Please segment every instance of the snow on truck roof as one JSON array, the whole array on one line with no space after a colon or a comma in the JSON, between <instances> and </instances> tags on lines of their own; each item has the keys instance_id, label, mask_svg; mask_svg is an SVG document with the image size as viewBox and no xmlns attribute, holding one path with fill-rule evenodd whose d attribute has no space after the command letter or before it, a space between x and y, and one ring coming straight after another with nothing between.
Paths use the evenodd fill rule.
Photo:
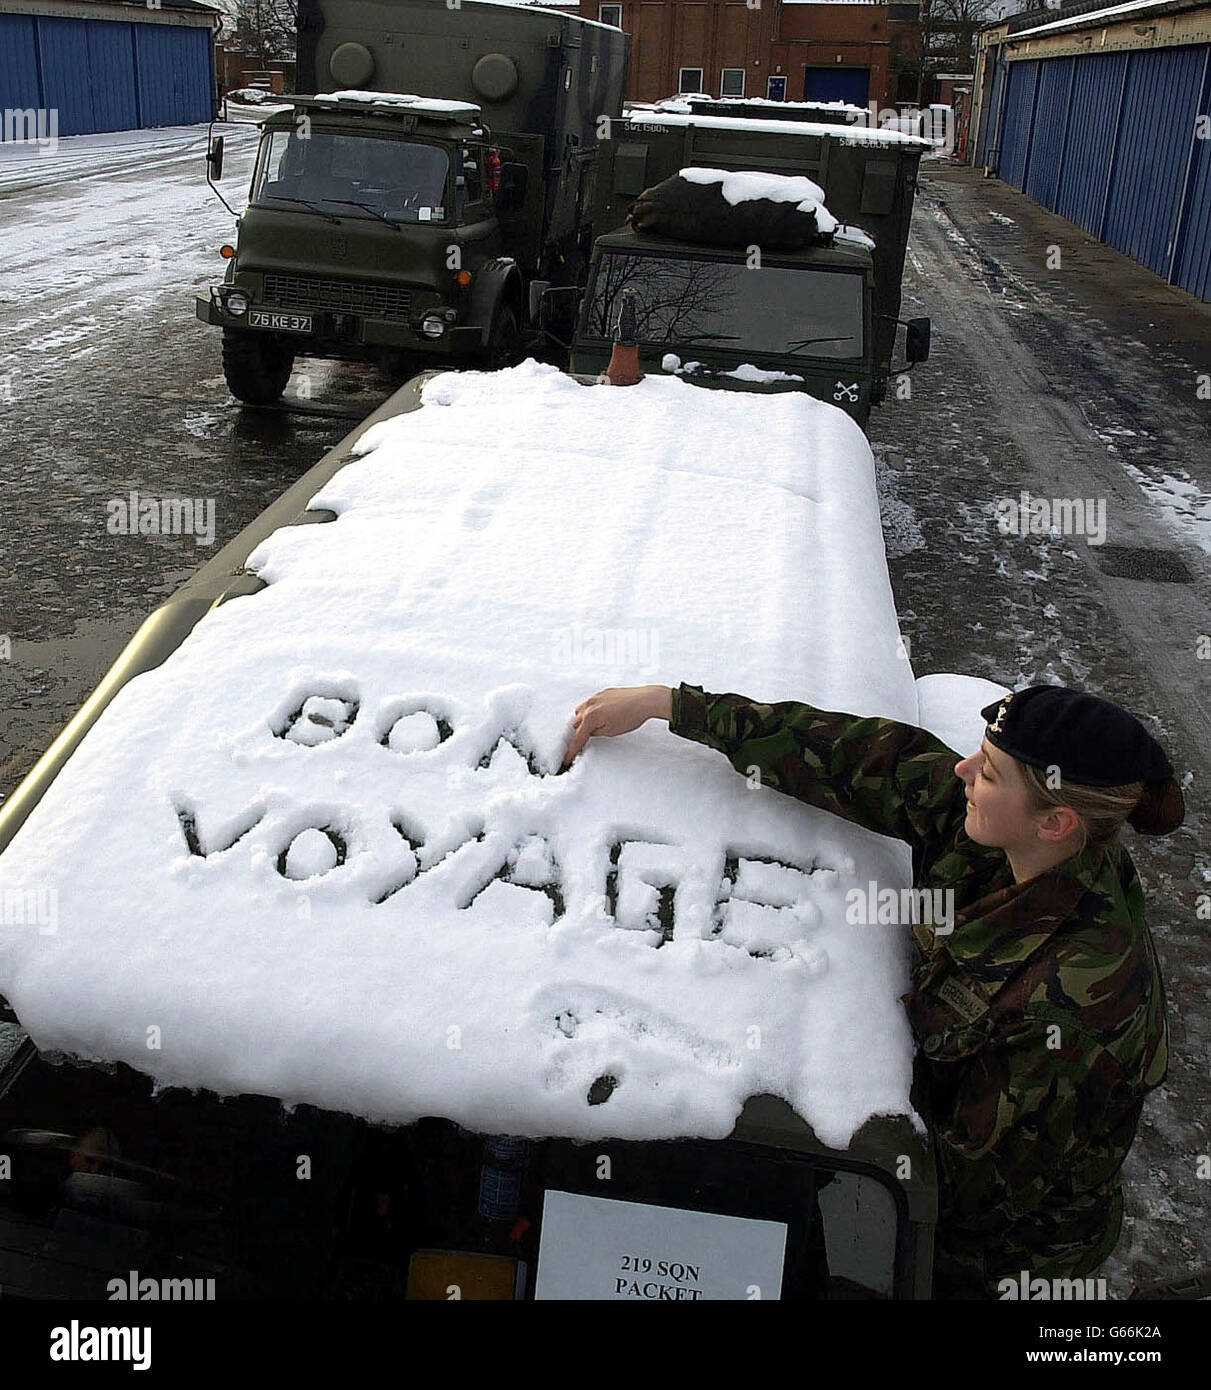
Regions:
<instances>
[{"instance_id":1,"label":"snow on truck roof","mask_svg":"<svg viewBox=\"0 0 1211 1390\"><path fill-rule=\"evenodd\" d=\"M749 783L722 757L652 722L625 738L592 740L573 768L558 774L575 705L603 686L661 681L916 720L916 686L900 650L869 445L849 416L806 395L714 392L662 375L628 389L586 385L531 360L507 372L442 374L425 383L421 407L373 426L311 504L336 520L275 530L247 559L267 587L212 608L165 662L120 689L0 857L0 895L53 888L55 927L0 927L0 987L39 1046L134 1067L166 1084L268 1095L395 1123L436 1114L483 1133L633 1138L727 1135L748 1095L782 1095L827 1143L843 1146L870 1115L910 1114L911 1039L898 997L906 985L904 928L846 924L847 891L910 882L907 848Z\"/></svg>"},{"instance_id":2,"label":"snow on truck roof","mask_svg":"<svg viewBox=\"0 0 1211 1390\"><path fill-rule=\"evenodd\" d=\"M869 113L867 108L839 100L825 101L777 101L769 98L751 97L744 98L728 97L716 97L706 93L685 93L644 105L650 109L663 110L685 114L692 111L692 104L706 105L711 104L746 107L755 109L792 110L813 110L826 109L866 117Z\"/></svg>"},{"instance_id":3,"label":"snow on truck roof","mask_svg":"<svg viewBox=\"0 0 1211 1390\"><path fill-rule=\"evenodd\" d=\"M786 135L819 136L827 135L842 143L866 143L884 146L905 146L929 151L935 148L933 141L884 128L870 128L857 125L840 127L818 122L763 119L744 116L726 117L691 114L654 108L650 111L639 110L625 111L621 119L640 128L657 125L668 127L678 126L752 133L757 132Z\"/></svg>"},{"instance_id":4,"label":"snow on truck roof","mask_svg":"<svg viewBox=\"0 0 1211 1390\"><path fill-rule=\"evenodd\" d=\"M476 104L459 101L424 97L411 94L348 89L306 98L305 100L324 103L353 103L402 107L417 113L474 117L479 118L482 109Z\"/></svg>"},{"instance_id":5,"label":"snow on truck roof","mask_svg":"<svg viewBox=\"0 0 1211 1390\"><path fill-rule=\"evenodd\" d=\"M796 204L796 211L812 215L819 233L829 235L837 231L839 223L826 207L824 190L816 183L804 176L772 174L762 171L731 171L690 165L677 171L683 180L703 185L718 184L723 198L732 206L754 201L789 202Z\"/></svg>"}]
</instances>

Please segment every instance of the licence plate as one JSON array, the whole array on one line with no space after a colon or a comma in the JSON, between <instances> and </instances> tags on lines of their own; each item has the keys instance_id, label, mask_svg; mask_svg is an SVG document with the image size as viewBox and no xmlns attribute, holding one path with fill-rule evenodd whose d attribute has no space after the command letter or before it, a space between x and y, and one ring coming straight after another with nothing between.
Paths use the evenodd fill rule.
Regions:
<instances>
[{"instance_id":1,"label":"licence plate","mask_svg":"<svg viewBox=\"0 0 1211 1390\"><path fill-rule=\"evenodd\" d=\"M312 315L302 315L254 310L249 313L249 323L251 327L262 328L293 332L308 333L312 331L313 319Z\"/></svg>"}]
</instances>

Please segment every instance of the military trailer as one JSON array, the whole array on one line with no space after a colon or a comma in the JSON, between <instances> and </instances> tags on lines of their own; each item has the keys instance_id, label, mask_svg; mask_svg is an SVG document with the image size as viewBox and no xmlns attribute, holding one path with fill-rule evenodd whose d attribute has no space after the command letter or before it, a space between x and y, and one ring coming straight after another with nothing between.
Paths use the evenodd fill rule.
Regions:
<instances>
[{"instance_id":1,"label":"military trailer","mask_svg":"<svg viewBox=\"0 0 1211 1390\"><path fill-rule=\"evenodd\" d=\"M896 1018L896 980L869 952L880 928L835 926L838 957L858 951L850 985L858 1017L869 1018L876 995L887 1003L877 1036L894 1047L870 1052L849 1026L818 1032L813 1065L831 1048L846 1050L856 1085L872 1087L872 1109L845 1144L828 1145L786 1100L769 1093L751 1094L727 1137L698 1138L672 1115L659 1123L669 1137L611 1139L610 1104L641 1083L634 1068L597 1078L577 1114L603 1117L592 1140L514 1102L504 1134L459 1122L452 1096L439 1086L431 1109L405 1125L362 1119L365 1094L342 1107L255 1082L255 1069L312 1020L295 1014L258 1044L215 1019L233 1002L188 970L181 997L163 994L153 1016L185 1008L211 1038L198 1050L182 1046L180 1024L165 1024L163 1051L107 1042L78 1012L27 993L40 971L28 948L62 980L66 953L89 952L96 899L88 892L78 902L62 873L61 921L46 930L10 923L0 937L0 977L17 1010L0 1003L0 1147L10 1179L0 1187L0 1281L7 1294L32 1297L540 1299L589 1298L634 1301L699 1301L711 1298L927 1298L930 1290L936 1187L929 1142L901 1102L883 1106L911 1072L906 1024ZM464 556L439 552L440 562L460 569L493 552L492 527L483 510L508 482L560 507L550 482L530 475L569 467L562 445L568 420L592 411L609 457L650 465L652 419L686 419L670 438L700 461L704 450L687 436L704 415L697 393L675 381L651 382L630 392L563 376L552 368L530 363L502 375L426 374L407 384L281 496L146 621L87 703L0 811L0 886L21 880L20 856L27 850L58 854L38 824L87 758L114 736L114 721L147 702L155 681L188 655L207 631L254 612L279 586L258 576L255 555L275 535L288 549L312 547L358 523L355 514L337 519L321 497L389 426L435 429L430 450L407 449L407 465L384 473L399 506L413 496L419 509L431 484L459 491L458 471L419 461L442 444L465 451L467 441L457 393L468 392L464 410L487 392L493 416L509 401L531 411L531 424L551 419L551 437L512 443L528 452L529 471L484 450L481 467L501 479L495 490L472 484L479 511L467 518ZM869 446L837 411L805 402L791 411L810 438L813 476L830 480L821 497L799 498L800 514L814 518L784 578L792 585L806 555L824 552L843 567L860 565L857 542L882 547ZM800 807L811 828L804 865L838 864L813 880L835 918L840 883L901 872L882 839ZM912 673L893 649L896 626L889 584L866 573L873 627L865 627L863 675L895 708L914 714L918 707ZM825 964L817 951L808 973L758 957L778 956L772 942L753 939L750 945L702 945L728 968L715 987L729 997L754 979L763 990L784 981L791 1015L799 1017L799 992ZM214 926L216 878L244 856L242 830L228 848L209 843L194 812L166 823L189 844L175 881L195 883ZM143 987L151 939L185 930L166 901L138 928L145 945L91 957L105 979L89 999ZM637 988L674 955L659 931L622 930L624 889L609 899L619 924L593 927L604 971L612 950L640 965ZM322 891L274 877L277 886L251 906L246 943L270 950L279 930L268 917L275 894L304 887L317 915L297 924L313 946L322 930ZM676 1098L686 1061L674 1053L651 1073L653 1115L661 1117ZM670 1042L669 1023L654 1018L627 1025L615 1042L641 1059L652 1042ZM241 1079L217 1092L203 1083L208 1053L231 1044ZM814 606L839 633L861 625L848 592ZM310 964L307 1015L347 986ZM434 1064L461 1067L460 1053L422 1048L409 1085L422 1084ZM713 1076L760 1056L743 1048L729 1063L702 1040L700 1066ZM521 761L511 765L530 795L569 792L564 777L528 777ZM715 395L709 405L720 421L755 416L754 403ZM350 604L314 618L316 640L338 640ZM331 718L315 713L320 757L342 753ZM645 426L634 449L625 434L629 400L645 401ZM613 1005L590 992L583 1023L611 1024ZM365 606L383 602L382 574L369 564L363 579ZM416 557L393 523L389 548L398 569ZM577 536L545 527L534 543L579 549ZM307 750L269 735L270 757L309 758ZM735 814L747 816L755 800L738 777L733 792ZM507 602L513 575L502 572L484 603ZM575 1056L576 1040L552 1029L553 1055ZM707 474L694 474L682 504L696 510ZM374 735L364 747L369 757L389 760L388 738ZM141 1022L152 1014L133 999L114 1017ZM513 905L483 936L485 950L519 910ZM681 898L667 889L653 913L681 912ZM566 570L549 574L548 594L567 596ZM192 769L168 767L156 799ZM206 737L216 767L225 760L227 740ZM426 678L411 657L399 669L410 685ZM483 772L442 780L449 797ZM420 631L401 635L418 659L427 643ZM771 642L767 665L786 661L786 643ZM580 688L597 674L590 669L570 676L567 689ZM736 537L733 515L719 516L718 535ZM152 1075L170 1054L177 1080ZM518 608L503 627L525 631L526 615ZM758 478L764 465L737 457L736 466ZM398 934L382 966L416 933ZM786 480L777 484L780 513L788 513ZM435 586L417 615L442 603ZM102 866L107 851L93 844L88 861ZM593 774L599 792L608 785L608 765ZM282 982L270 972L264 986L278 998ZM632 514L630 492L617 502L620 517ZM257 981L241 968L237 995ZM317 1069L323 1059L312 1053L299 1076ZM498 982L499 1006L510 1005L509 987ZM797 437L786 458L796 458L804 440ZM368 1063L358 1047L355 1061L364 1074ZM345 1044L324 1032L327 1049ZM174 952L191 949L179 934ZM258 646L258 670L270 661ZM14 972L13 950L26 958ZM42 1048L19 1030L24 1022ZM388 585L412 594L413 583ZM145 748L145 763L163 765ZM309 794L324 795L309 776ZM219 684L212 668L203 685ZM848 864L838 845L857 855ZM127 890L138 880L123 870ZM576 1030L561 1014L559 1029ZM409 1007L401 994L390 1008Z\"/></svg>"},{"instance_id":2,"label":"military trailer","mask_svg":"<svg viewBox=\"0 0 1211 1390\"><path fill-rule=\"evenodd\" d=\"M840 406L865 426L871 406L883 400L893 371L903 272L919 161L929 142L895 133L810 124L690 115L655 110L629 113L606 155L596 223L613 229L597 239L587 285L573 329L572 370L584 373L599 371L608 359L617 314L616 295L624 284L641 298L696 285L694 314L654 315L659 330L639 345L644 370L658 370L667 355L696 363L699 384L734 389L803 390ZM710 246L643 235L623 226L637 195L685 167L806 176L824 190L828 210L841 224L831 246L760 255L761 274L753 274L752 248ZM919 319L908 327L905 368L928 357L929 320ZM571 293L549 295L551 318Z\"/></svg>"},{"instance_id":3,"label":"military trailer","mask_svg":"<svg viewBox=\"0 0 1211 1390\"><path fill-rule=\"evenodd\" d=\"M223 366L232 394L250 404L269 404L285 389L296 356L380 361L397 371L416 364L418 354L455 363L498 365L516 359L530 318L529 283L581 284L591 238L598 121L621 113L629 40L620 30L561 13L474 0L450 8L436 0L383 3L313 0L300 6L299 97L264 123L250 194L223 282L196 303L197 315L223 332ZM210 176L222 176L222 138L211 143Z\"/></svg>"}]
</instances>

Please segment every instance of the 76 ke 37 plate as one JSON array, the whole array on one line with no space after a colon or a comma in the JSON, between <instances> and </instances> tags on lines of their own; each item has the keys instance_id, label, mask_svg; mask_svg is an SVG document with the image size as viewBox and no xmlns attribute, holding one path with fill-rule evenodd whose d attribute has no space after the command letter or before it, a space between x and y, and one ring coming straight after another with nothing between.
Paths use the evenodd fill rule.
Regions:
<instances>
[{"instance_id":1,"label":"76 ke 37 plate","mask_svg":"<svg viewBox=\"0 0 1211 1390\"><path fill-rule=\"evenodd\" d=\"M249 323L251 327L293 332L308 333L312 331L313 316L254 310L249 312Z\"/></svg>"}]
</instances>

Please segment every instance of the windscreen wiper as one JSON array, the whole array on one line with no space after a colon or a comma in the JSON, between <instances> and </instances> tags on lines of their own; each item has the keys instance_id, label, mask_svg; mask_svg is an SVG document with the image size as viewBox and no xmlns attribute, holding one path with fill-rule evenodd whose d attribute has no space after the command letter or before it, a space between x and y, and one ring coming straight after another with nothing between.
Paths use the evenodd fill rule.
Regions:
<instances>
[{"instance_id":1,"label":"windscreen wiper","mask_svg":"<svg viewBox=\"0 0 1211 1390\"><path fill-rule=\"evenodd\" d=\"M807 346L818 343L848 341L856 341L853 335L843 335L835 337L820 337L797 340L787 345L787 351L795 352Z\"/></svg>"},{"instance_id":2,"label":"windscreen wiper","mask_svg":"<svg viewBox=\"0 0 1211 1390\"><path fill-rule=\"evenodd\" d=\"M369 204L353 200L330 198L325 198L324 202L335 202L342 205L359 207L367 211L397 230L403 229L401 223L389 217L378 209Z\"/></svg>"},{"instance_id":3,"label":"windscreen wiper","mask_svg":"<svg viewBox=\"0 0 1211 1390\"><path fill-rule=\"evenodd\" d=\"M708 334L700 334L681 338L670 345L676 347L687 346L695 343L719 341L739 341L739 335Z\"/></svg>"},{"instance_id":4,"label":"windscreen wiper","mask_svg":"<svg viewBox=\"0 0 1211 1390\"><path fill-rule=\"evenodd\" d=\"M265 194L265 199L277 202L283 202L296 204L316 213L326 220L339 225L341 219L326 211L316 203L300 198L287 195L273 194Z\"/></svg>"}]
</instances>

